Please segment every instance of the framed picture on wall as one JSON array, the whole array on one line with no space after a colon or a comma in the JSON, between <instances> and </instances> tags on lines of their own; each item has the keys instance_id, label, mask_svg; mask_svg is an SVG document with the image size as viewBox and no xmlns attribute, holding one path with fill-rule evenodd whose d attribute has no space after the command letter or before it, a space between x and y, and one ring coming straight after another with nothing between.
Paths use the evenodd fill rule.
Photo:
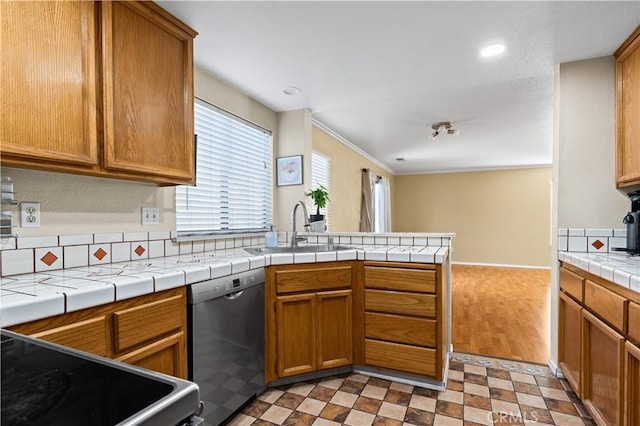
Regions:
<instances>
[{"instance_id":1,"label":"framed picture on wall","mask_svg":"<svg viewBox=\"0 0 640 426\"><path fill-rule=\"evenodd\" d=\"M295 155L297 156L281 157L276 159L277 179L277 186L299 185L303 183L303 168L302 155Z\"/></svg>"}]
</instances>

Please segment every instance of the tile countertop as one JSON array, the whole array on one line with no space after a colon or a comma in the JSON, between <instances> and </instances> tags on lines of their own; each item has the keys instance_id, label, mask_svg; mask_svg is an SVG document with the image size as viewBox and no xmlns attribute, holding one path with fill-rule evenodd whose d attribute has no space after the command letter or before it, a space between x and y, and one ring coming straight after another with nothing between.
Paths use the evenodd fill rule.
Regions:
<instances>
[{"instance_id":1,"label":"tile countertop","mask_svg":"<svg viewBox=\"0 0 640 426\"><path fill-rule=\"evenodd\" d=\"M185 255L173 256L48 271L36 273L0 277L0 327L5 327L130 298L271 265L324 262L340 260L367 260L424 263L444 263L448 256L449 246L389 246L361 245L349 250L312 253L282 253L253 256L241 248L214 251Z\"/></svg>"},{"instance_id":2,"label":"tile countertop","mask_svg":"<svg viewBox=\"0 0 640 426\"><path fill-rule=\"evenodd\" d=\"M559 251L559 260L567 263L626 288L640 293L640 256L630 256L626 254L606 253L599 254L593 253L571 252Z\"/></svg>"}]
</instances>

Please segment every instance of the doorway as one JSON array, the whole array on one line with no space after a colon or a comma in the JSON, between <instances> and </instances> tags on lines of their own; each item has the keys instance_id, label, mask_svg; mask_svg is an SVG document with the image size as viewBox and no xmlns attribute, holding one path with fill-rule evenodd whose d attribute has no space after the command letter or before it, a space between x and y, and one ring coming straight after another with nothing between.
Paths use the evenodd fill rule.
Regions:
<instances>
[{"instance_id":1,"label":"doorway","mask_svg":"<svg viewBox=\"0 0 640 426\"><path fill-rule=\"evenodd\" d=\"M546 364L550 358L550 270L468 265L452 265L452 342L455 351Z\"/></svg>"}]
</instances>

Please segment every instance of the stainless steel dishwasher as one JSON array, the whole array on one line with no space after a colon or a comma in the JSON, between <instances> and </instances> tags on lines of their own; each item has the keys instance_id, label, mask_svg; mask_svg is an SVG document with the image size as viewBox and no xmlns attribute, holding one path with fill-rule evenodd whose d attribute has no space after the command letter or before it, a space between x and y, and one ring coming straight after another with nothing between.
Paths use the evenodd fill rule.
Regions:
<instances>
[{"instance_id":1,"label":"stainless steel dishwasher","mask_svg":"<svg viewBox=\"0 0 640 426\"><path fill-rule=\"evenodd\" d=\"M217 425L223 422L264 390L264 267L198 283L188 286L189 358L189 379L199 385L201 399L204 403L204 413L205 425Z\"/></svg>"}]
</instances>

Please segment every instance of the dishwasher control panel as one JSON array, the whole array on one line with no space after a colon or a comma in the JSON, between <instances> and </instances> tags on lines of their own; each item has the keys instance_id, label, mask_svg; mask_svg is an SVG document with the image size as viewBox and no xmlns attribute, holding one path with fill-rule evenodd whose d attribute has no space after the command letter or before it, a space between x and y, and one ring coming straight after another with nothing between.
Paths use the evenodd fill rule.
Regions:
<instances>
[{"instance_id":1,"label":"dishwasher control panel","mask_svg":"<svg viewBox=\"0 0 640 426\"><path fill-rule=\"evenodd\" d=\"M265 280L264 268L260 268L252 270L214 279L192 284L188 286L188 303L193 304L219 297L244 290L245 289L257 285L263 285Z\"/></svg>"}]
</instances>

